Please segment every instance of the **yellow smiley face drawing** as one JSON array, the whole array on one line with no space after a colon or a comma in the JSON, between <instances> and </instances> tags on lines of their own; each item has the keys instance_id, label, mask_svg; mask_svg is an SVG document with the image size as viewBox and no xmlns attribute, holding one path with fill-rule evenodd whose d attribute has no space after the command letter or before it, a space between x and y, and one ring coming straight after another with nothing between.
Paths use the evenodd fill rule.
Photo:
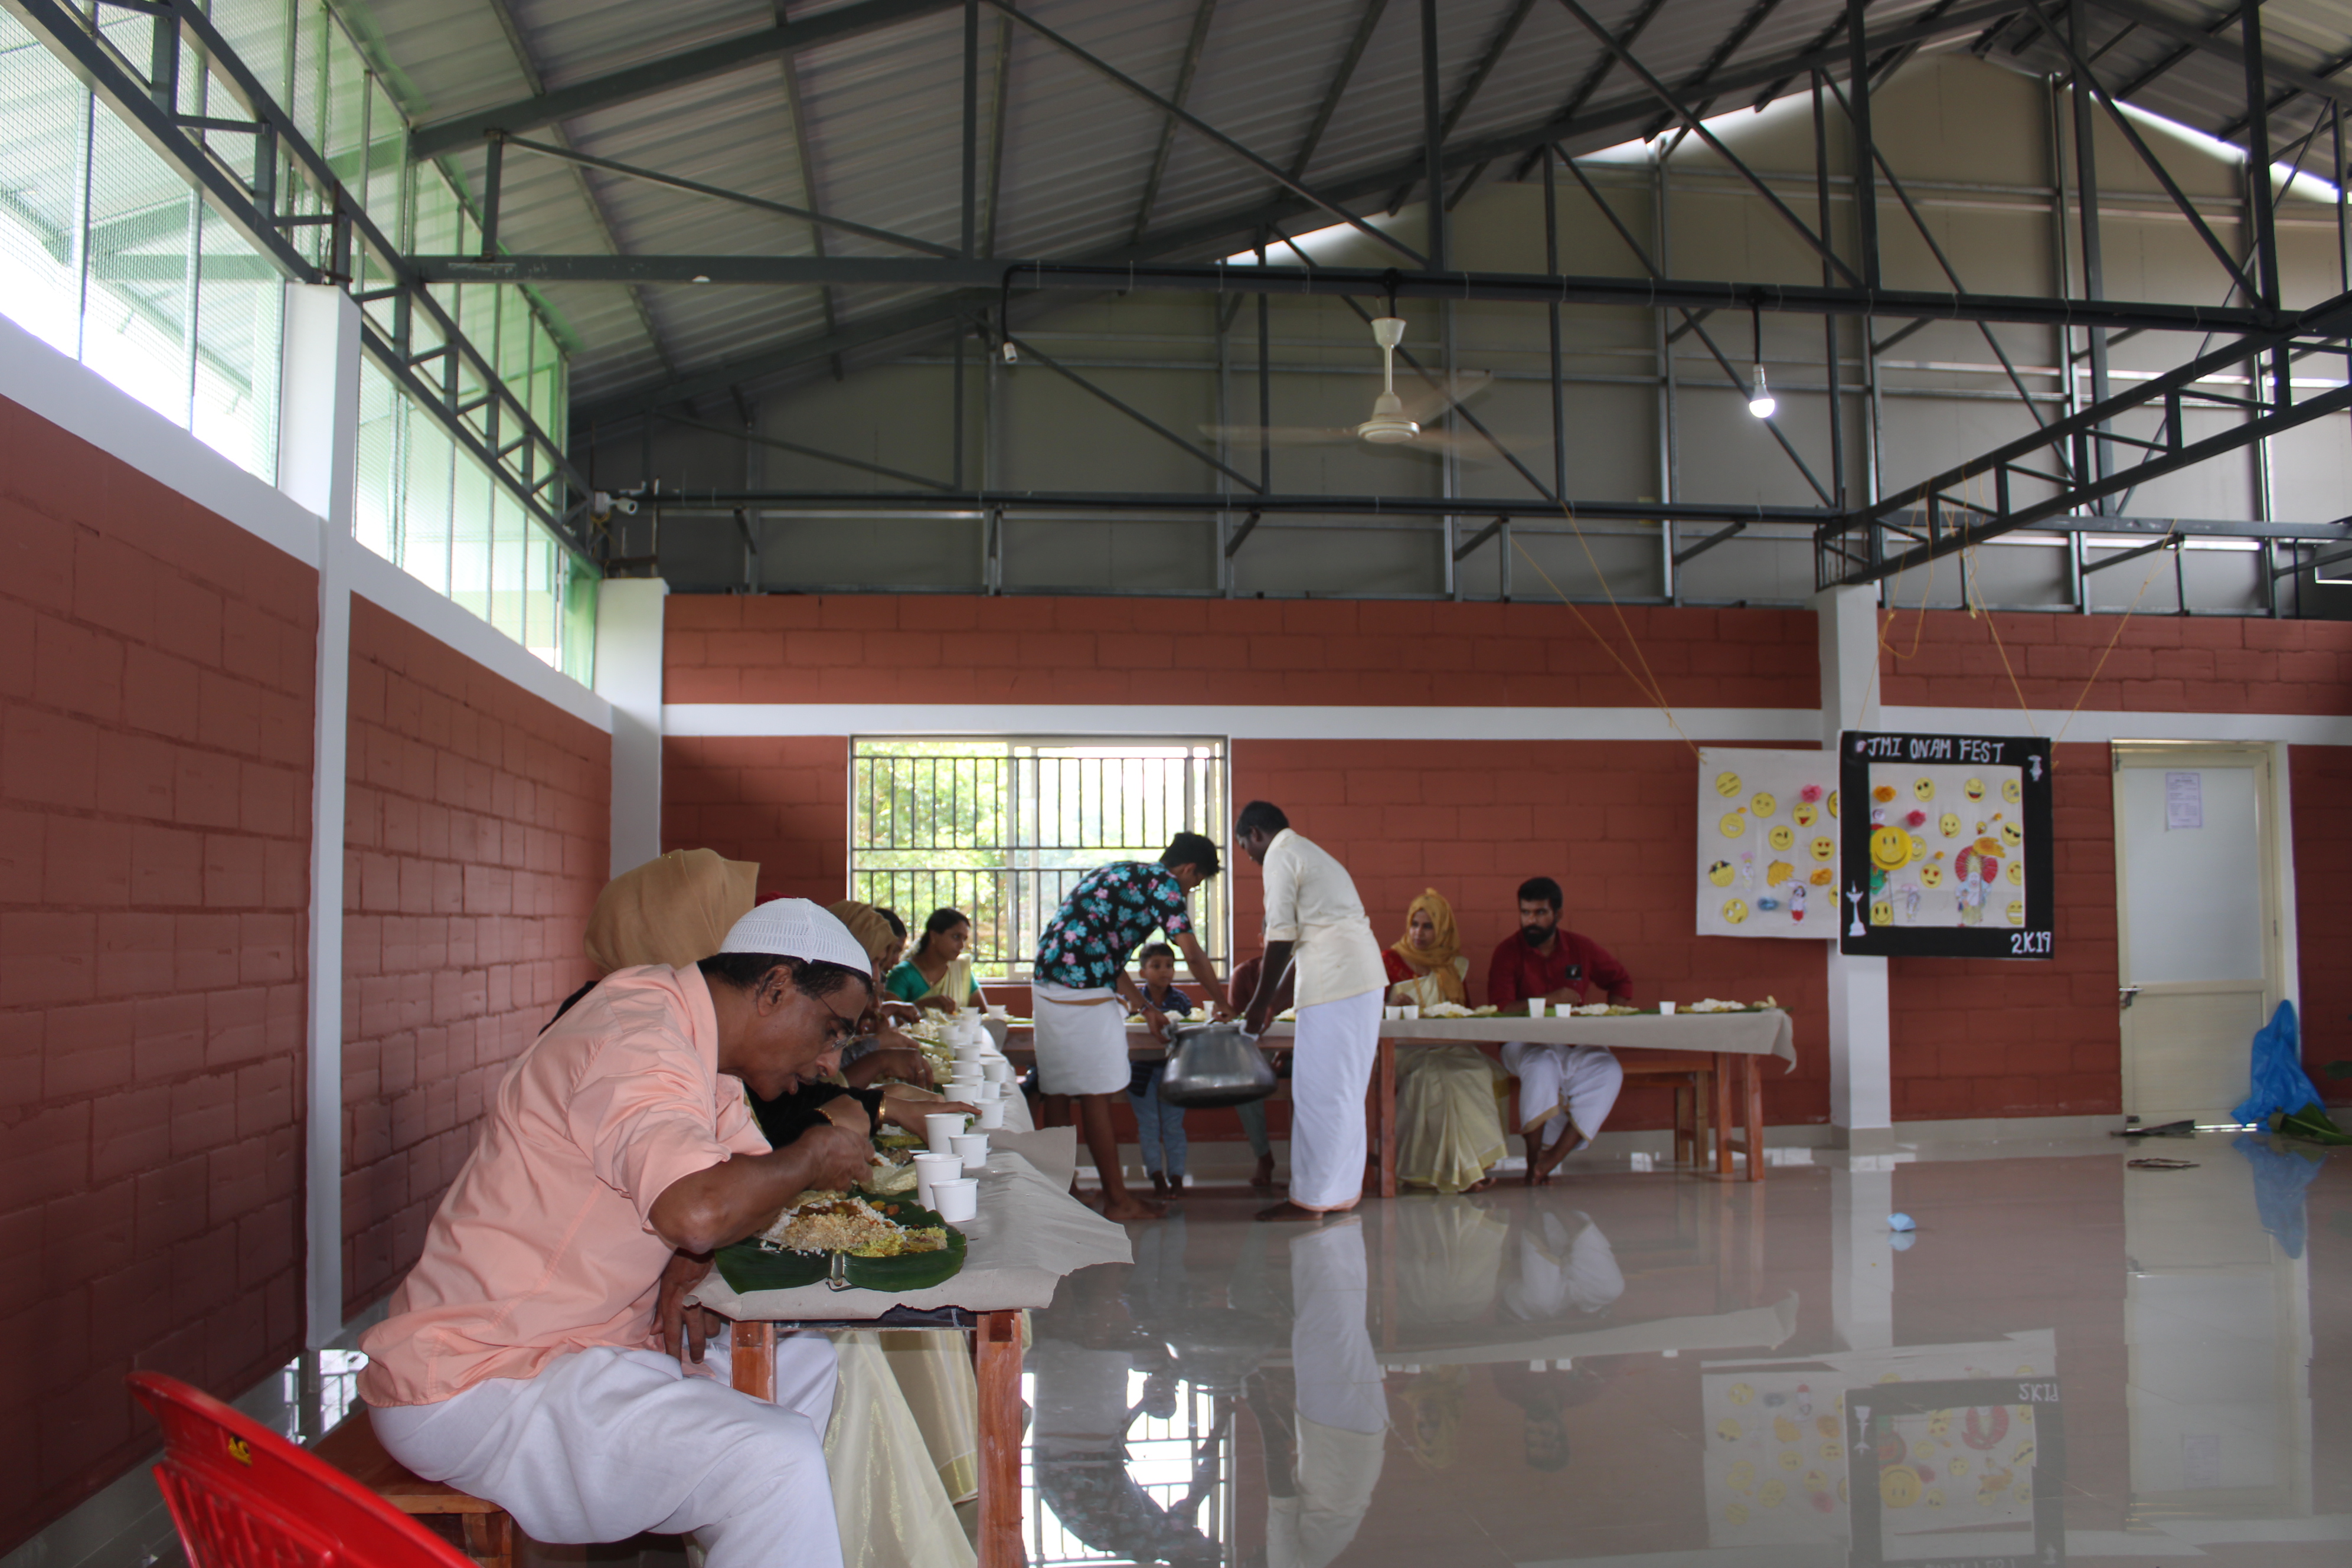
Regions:
<instances>
[{"instance_id":1,"label":"yellow smiley face drawing","mask_svg":"<svg viewBox=\"0 0 2352 1568\"><path fill-rule=\"evenodd\" d=\"M1737 925L1744 922L1748 917L1748 908L1744 900L1736 898L1726 901L1722 907L1721 913L1727 922Z\"/></svg>"},{"instance_id":2,"label":"yellow smiley face drawing","mask_svg":"<svg viewBox=\"0 0 2352 1568\"><path fill-rule=\"evenodd\" d=\"M1748 1510L1744 1503L1735 1501L1727 1505L1723 1515L1727 1522L1735 1526L1744 1524L1749 1517Z\"/></svg>"},{"instance_id":3,"label":"yellow smiley face drawing","mask_svg":"<svg viewBox=\"0 0 2352 1568\"><path fill-rule=\"evenodd\" d=\"M1719 1439L1727 1442L1737 1441L1740 1436L1742 1432L1741 1424L1735 1418L1726 1417L1718 1421L1716 1429L1716 1434Z\"/></svg>"},{"instance_id":4,"label":"yellow smiley face drawing","mask_svg":"<svg viewBox=\"0 0 2352 1568\"><path fill-rule=\"evenodd\" d=\"M1966 781L1963 786L1964 795L1970 802L1979 802L1984 798L1985 790L1981 780L1971 778Z\"/></svg>"},{"instance_id":5,"label":"yellow smiley face drawing","mask_svg":"<svg viewBox=\"0 0 2352 1568\"><path fill-rule=\"evenodd\" d=\"M1729 886L1735 875L1733 865L1727 860L1718 860L1709 867L1706 873L1709 881L1718 888Z\"/></svg>"},{"instance_id":6,"label":"yellow smiley face drawing","mask_svg":"<svg viewBox=\"0 0 2352 1568\"><path fill-rule=\"evenodd\" d=\"M1742 781L1736 773L1727 771L1718 774L1715 782L1715 786L1719 795L1726 799L1731 799L1738 795L1742 788Z\"/></svg>"},{"instance_id":7,"label":"yellow smiley face drawing","mask_svg":"<svg viewBox=\"0 0 2352 1568\"><path fill-rule=\"evenodd\" d=\"M1734 1384L1727 1392L1729 1402L1735 1405L1743 1406L1751 1403L1755 1397L1755 1391L1752 1386L1742 1382Z\"/></svg>"},{"instance_id":8,"label":"yellow smiley face drawing","mask_svg":"<svg viewBox=\"0 0 2352 1568\"><path fill-rule=\"evenodd\" d=\"M1895 1509L1908 1509L1919 1501L1922 1490L1920 1479L1916 1472L1906 1466L1893 1466L1883 1471L1881 1477L1881 1500L1885 1506Z\"/></svg>"},{"instance_id":9,"label":"yellow smiley face drawing","mask_svg":"<svg viewBox=\"0 0 2352 1568\"><path fill-rule=\"evenodd\" d=\"M1948 811L1942 814L1938 820L1938 828L1943 837L1948 838L1957 837L1960 829L1960 822L1957 814Z\"/></svg>"},{"instance_id":10,"label":"yellow smiley face drawing","mask_svg":"<svg viewBox=\"0 0 2352 1568\"><path fill-rule=\"evenodd\" d=\"M1931 889L1940 886L1944 877L1943 867L1938 863L1931 861L1922 868L1920 875L1923 885Z\"/></svg>"},{"instance_id":11,"label":"yellow smiley face drawing","mask_svg":"<svg viewBox=\"0 0 2352 1568\"><path fill-rule=\"evenodd\" d=\"M2003 821L1998 832L2002 842L2012 848L2021 845L2022 836L2021 830L2016 824Z\"/></svg>"},{"instance_id":12,"label":"yellow smiley face drawing","mask_svg":"<svg viewBox=\"0 0 2352 1568\"><path fill-rule=\"evenodd\" d=\"M1926 842L1922 837L1911 836L1910 844L1909 860L1915 863L1924 858L1927 853Z\"/></svg>"},{"instance_id":13,"label":"yellow smiley face drawing","mask_svg":"<svg viewBox=\"0 0 2352 1568\"><path fill-rule=\"evenodd\" d=\"M1795 1448L1783 1448L1778 1458L1778 1463L1782 1469L1793 1472L1801 1468L1802 1461L1801 1454ZM1780 1484L1776 1481L1766 1482L1767 1489Z\"/></svg>"},{"instance_id":14,"label":"yellow smiley face drawing","mask_svg":"<svg viewBox=\"0 0 2352 1568\"><path fill-rule=\"evenodd\" d=\"M1881 900L1872 903L1870 910L1871 922L1875 925L1891 925L1893 921L1893 906L1891 901Z\"/></svg>"},{"instance_id":15,"label":"yellow smiley face drawing","mask_svg":"<svg viewBox=\"0 0 2352 1568\"><path fill-rule=\"evenodd\" d=\"M1787 1493L1786 1482L1777 1478L1765 1482L1756 1492L1757 1502L1768 1509L1777 1508L1785 1500Z\"/></svg>"},{"instance_id":16,"label":"yellow smiley face drawing","mask_svg":"<svg viewBox=\"0 0 2352 1568\"><path fill-rule=\"evenodd\" d=\"M1936 793L1936 784L1932 778L1923 776L1916 781L1914 786L1915 796L1923 803L1934 800Z\"/></svg>"},{"instance_id":17,"label":"yellow smiley face drawing","mask_svg":"<svg viewBox=\"0 0 2352 1568\"><path fill-rule=\"evenodd\" d=\"M1773 816L1777 809L1777 800L1770 793L1759 792L1751 796L1749 809L1755 816L1760 819Z\"/></svg>"},{"instance_id":18,"label":"yellow smiley face drawing","mask_svg":"<svg viewBox=\"0 0 2352 1568\"><path fill-rule=\"evenodd\" d=\"M1786 1415L1775 1417L1772 1424L1775 1438L1783 1443L1794 1443L1801 1434L1796 1423Z\"/></svg>"},{"instance_id":19,"label":"yellow smiley face drawing","mask_svg":"<svg viewBox=\"0 0 2352 1568\"><path fill-rule=\"evenodd\" d=\"M2021 887L2023 877L2023 869L2021 862L2012 859L2007 866L2005 875L2010 885Z\"/></svg>"},{"instance_id":20,"label":"yellow smiley face drawing","mask_svg":"<svg viewBox=\"0 0 2352 1568\"><path fill-rule=\"evenodd\" d=\"M1838 818L1839 813L1839 792L1833 791L1829 794L1827 801L1828 811L1832 819Z\"/></svg>"},{"instance_id":21,"label":"yellow smiley face drawing","mask_svg":"<svg viewBox=\"0 0 2352 1568\"><path fill-rule=\"evenodd\" d=\"M1794 840L1794 832L1787 824L1772 826L1768 835L1768 842L1774 850L1786 850L1791 847Z\"/></svg>"},{"instance_id":22,"label":"yellow smiley face drawing","mask_svg":"<svg viewBox=\"0 0 2352 1568\"><path fill-rule=\"evenodd\" d=\"M1792 820L1799 828L1811 827L1818 818L1818 809L1811 802L1801 802L1792 808Z\"/></svg>"},{"instance_id":23,"label":"yellow smiley face drawing","mask_svg":"<svg viewBox=\"0 0 2352 1568\"><path fill-rule=\"evenodd\" d=\"M1908 864L1911 858L1911 836L1904 830L1891 826L1877 828L1873 831L1869 839L1871 859L1874 865L1884 870L1893 870Z\"/></svg>"},{"instance_id":24,"label":"yellow smiley face drawing","mask_svg":"<svg viewBox=\"0 0 2352 1568\"><path fill-rule=\"evenodd\" d=\"M1811 856L1818 862L1826 863L1833 859L1835 853L1835 841L1832 837L1822 836L1814 838L1810 847Z\"/></svg>"},{"instance_id":25,"label":"yellow smiley face drawing","mask_svg":"<svg viewBox=\"0 0 2352 1568\"><path fill-rule=\"evenodd\" d=\"M2012 804L2018 803L2021 798L2021 784L2018 779L2011 777L2004 780L2001 785L2001 795L2004 801Z\"/></svg>"},{"instance_id":26,"label":"yellow smiley face drawing","mask_svg":"<svg viewBox=\"0 0 2352 1568\"><path fill-rule=\"evenodd\" d=\"M1729 838L1737 838L1744 835L1748 825L1745 813L1735 811L1723 816L1719 824L1719 829L1723 837Z\"/></svg>"},{"instance_id":27,"label":"yellow smiley face drawing","mask_svg":"<svg viewBox=\"0 0 2352 1568\"><path fill-rule=\"evenodd\" d=\"M1734 1490L1745 1493L1752 1489L1755 1480L1755 1472L1752 1461L1743 1459L1734 1464L1726 1474L1726 1485Z\"/></svg>"},{"instance_id":28,"label":"yellow smiley face drawing","mask_svg":"<svg viewBox=\"0 0 2352 1568\"><path fill-rule=\"evenodd\" d=\"M2008 904L2006 912L2008 922L2013 926L2022 926L2024 919L2024 906L2021 900L2012 900Z\"/></svg>"}]
</instances>

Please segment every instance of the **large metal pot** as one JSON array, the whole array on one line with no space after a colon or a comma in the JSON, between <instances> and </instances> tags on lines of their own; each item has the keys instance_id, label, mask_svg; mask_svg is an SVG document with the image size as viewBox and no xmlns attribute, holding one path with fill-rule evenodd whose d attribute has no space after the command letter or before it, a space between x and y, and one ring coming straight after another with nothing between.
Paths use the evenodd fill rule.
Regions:
<instances>
[{"instance_id":1,"label":"large metal pot","mask_svg":"<svg viewBox=\"0 0 2352 1568\"><path fill-rule=\"evenodd\" d=\"M1257 1046L1235 1022L1178 1026L1173 1030L1170 1057L1158 1090L1161 1100L1186 1108L1216 1108L1255 1101L1269 1096L1277 1085L1276 1072Z\"/></svg>"}]
</instances>

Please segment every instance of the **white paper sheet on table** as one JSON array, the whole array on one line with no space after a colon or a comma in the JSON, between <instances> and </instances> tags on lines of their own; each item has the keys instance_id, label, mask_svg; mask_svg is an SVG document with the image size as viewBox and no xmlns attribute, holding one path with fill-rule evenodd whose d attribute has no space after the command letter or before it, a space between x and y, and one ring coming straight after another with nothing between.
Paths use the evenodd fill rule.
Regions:
<instances>
[{"instance_id":1,"label":"white paper sheet on table","mask_svg":"<svg viewBox=\"0 0 2352 1568\"><path fill-rule=\"evenodd\" d=\"M1066 1178L1058 1185L1019 1153L992 1147L987 1171L982 1174L978 1215L958 1226L969 1241L965 1266L956 1276L931 1289L900 1292L829 1289L823 1285L739 1294L715 1270L689 1299L737 1321L874 1319L899 1307L920 1309L955 1307L975 1311L1049 1306L1059 1277L1096 1264L1133 1262L1128 1233L1068 1195Z\"/></svg>"}]
</instances>

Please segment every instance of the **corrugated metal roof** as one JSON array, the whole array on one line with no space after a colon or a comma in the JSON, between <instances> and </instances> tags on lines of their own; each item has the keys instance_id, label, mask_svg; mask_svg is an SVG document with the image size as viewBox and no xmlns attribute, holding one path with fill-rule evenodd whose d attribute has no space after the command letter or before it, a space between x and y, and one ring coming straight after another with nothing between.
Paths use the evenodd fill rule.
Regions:
<instances>
[{"instance_id":1,"label":"corrugated metal roof","mask_svg":"<svg viewBox=\"0 0 2352 1568\"><path fill-rule=\"evenodd\" d=\"M948 246L961 238L961 13L950 7L602 109L530 134L596 154ZM1140 202L1166 124L1160 111L1047 40L982 8L982 135L993 124L999 38L1010 37L1003 143L993 225L997 254L1076 257L1129 245L1139 229L1202 237L1170 258L1191 259L1239 243L1229 219L1279 193L1273 178L1190 131L1178 132L1149 216ZM1411 0L1223 0L1216 5L1186 107L1279 168L1292 167L1368 6L1382 9L1306 173L1308 184L1344 186L1415 160L1422 145L1419 6ZM760 0L372 0L344 8L394 72L405 111L421 125L513 102L532 89L494 7L503 3L541 82L555 89L772 26L777 7ZM786 289L567 284L544 289L584 341L572 361L573 406L583 409L679 375L697 374L877 318L914 298L905 289L835 290ZM500 232L518 252L621 252L807 255L814 243L809 224L517 151L505 161ZM1820 44L1843 15L1843 0L1667 0L1634 51L1660 79L1685 85L1738 32L1725 75ZM1449 147L1525 133L1559 114L1606 52L1563 6L1540 0L1525 16L1454 129ZM1022 11L1158 93L1174 92L1200 0L1026 0ZM2225 59L2194 52L2142 84L2132 101L2210 132L2231 133L2244 107L2242 74ZM2340 0L2273 0L2262 9L2268 54L2316 72L2352 54L2352 6ZM1452 107L1513 14L1518 0L1449 0L1443 14L1444 101ZM2172 38L2093 10L2097 76L2113 89L2137 79L2179 50ZM2042 74L2064 70L2064 57L2027 18L2003 25L1979 46L1985 58ZM1869 13L1874 32L1951 9L1953 0L1881 0ZM1586 109L1640 99L1642 85L1622 65L1611 65L1586 100ZM2276 112L2273 143L2284 146L2312 124L2322 104L2304 94ZM2224 12L2180 0L2138 0L2189 26L2210 29ZM833 255L903 255L884 242L832 230L822 242ZM1624 27L1643 0L1587 0L1587 10L1613 32ZM1570 151L1618 142L1645 126L1638 120L1592 132ZM484 156L468 148L450 159L462 178L479 185ZM794 137L785 72L794 72L809 146ZM823 0L789 8L796 22L860 0ZM1351 196L1360 214L1379 209L1394 192ZM1755 96L1754 88L1714 100L1717 112Z\"/></svg>"}]
</instances>

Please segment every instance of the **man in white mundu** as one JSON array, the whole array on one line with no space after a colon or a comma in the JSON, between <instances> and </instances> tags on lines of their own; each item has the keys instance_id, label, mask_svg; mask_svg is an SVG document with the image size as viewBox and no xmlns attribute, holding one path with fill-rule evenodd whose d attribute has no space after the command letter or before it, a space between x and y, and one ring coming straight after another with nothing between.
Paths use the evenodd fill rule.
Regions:
<instances>
[{"instance_id":1,"label":"man in white mundu","mask_svg":"<svg viewBox=\"0 0 2352 1568\"><path fill-rule=\"evenodd\" d=\"M1265 958L1255 993L1246 1009L1246 1027L1261 1035L1276 1012L1276 993L1285 971L1295 969L1296 1014L1290 1176L1289 1199L1258 1213L1259 1220L1303 1219L1355 1205L1361 1194L1368 1140L1364 1104L1388 982L1381 952L1349 872L1331 855L1294 831L1281 809L1261 800L1245 805L1236 822L1235 839L1264 868Z\"/></svg>"}]
</instances>

